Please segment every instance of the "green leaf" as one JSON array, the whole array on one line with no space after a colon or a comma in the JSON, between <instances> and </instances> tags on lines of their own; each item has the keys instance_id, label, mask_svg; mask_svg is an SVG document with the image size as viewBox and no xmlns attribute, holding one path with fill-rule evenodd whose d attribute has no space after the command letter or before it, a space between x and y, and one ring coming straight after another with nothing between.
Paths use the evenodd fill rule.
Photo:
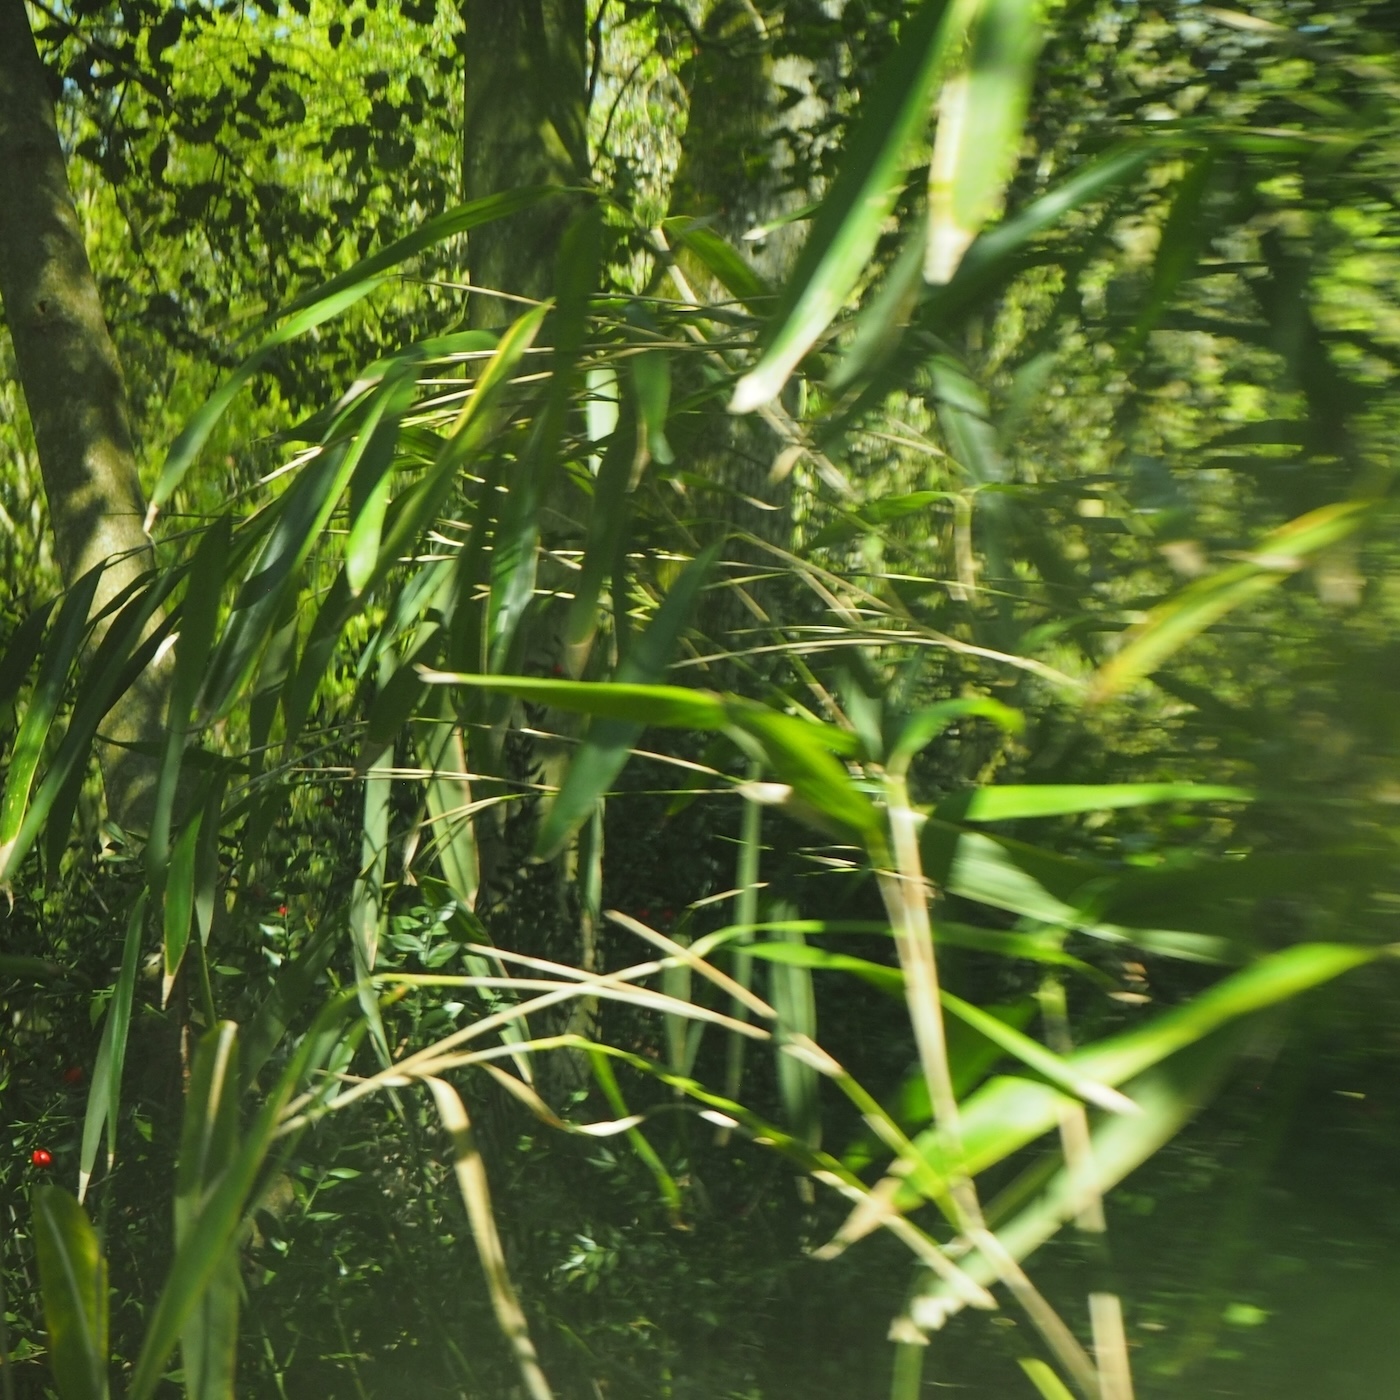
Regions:
<instances>
[{"instance_id":1,"label":"green leaf","mask_svg":"<svg viewBox=\"0 0 1400 1400\"><path fill-rule=\"evenodd\" d=\"M166 1004L188 946L194 910L196 856L199 849L203 810L198 809L182 831L174 846L163 891L163 966L162 1004Z\"/></svg>"},{"instance_id":2,"label":"green leaf","mask_svg":"<svg viewBox=\"0 0 1400 1400\"><path fill-rule=\"evenodd\" d=\"M614 718L594 721L566 771L559 790L541 824L535 848L536 856L545 860L556 854L591 813L623 767L644 726ZM626 685L650 685L658 682L670 666L701 591L721 547L717 541L686 565L642 635L634 642L617 673L617 682Z\"/></svg>"},{"instance_id":3,"label":"green leaf","mask_svg":"<svg viewBox=\"0 0 1400 1400\"><path fill-rule=\"evenodd\" d=\"M978 231L995 215L1019 154L1023 124L1043 36L1037 0L983 0L972 30L968 69L945 83L939 105L939 119L929 178L929 224L925 278L940 285L949 282Z\"/></svg>"},{"instance_id":4,"label":"green leaf","mask_svg":"<svg viewBox=\"0 0 1400 1400\"><path fill-rule=\"evenodd\" d=\"M101 721L118 697L129 689L160 647L168 630L168 619L156 625L132 651L132 645L142 633L176 580L162 580L134 594L110 625L96 653L84 667L83 678L66 731L27 808L9 855L9 867L15 871L47 824L47 844L52 856L65 848L73 810L84 779L90 754Z\"/></svg>"},{"instance_id":5,"label":"green leaf","mask_svg":"<svg viewBox=\"0 0 1400 1400\"><path fill-rule=\"evenodd\" d=\"M169 450L152 493L145 524L148 531L153 527L157 514L178 487L218 422L243 387L259 370L276 349L346 310L379 286L379 278L367 277L312 303L285 322L254 351L205 402L181 431Z\"/></svg>"},{"instance_id":6,"label":"green leaf","mask_svg":"<svg viewBox=\"0 0 1400 1400\"><path fill-rule=\"evenodd\" d=\"M639 412L645 429L646 448L652 459L664 466L674 462L674 455L665 433L670 404L671 380L669 355L664 349L652 348L630 357L628 363Z\"/></svg>"},{"instance_id":7,"label":"green leaf","mask_svg":"<svg viewBox=\"0 0 1400 1400\"><path fill-rule=\"evenodd\" d=\"M1044 1400L1074 1400L1073 1393L1046 1362L1037 1358L1021 1358L1018 1363Z\"/></svg>"},{"instance_id":8,"label":"green leaf","mask_svg":"<svg viewBox=\"0 0 1400 1400\"><path fill-rule=\"evenodd\" d=\"M1106 872L1104 867L1041 851L1021 843L959 830L936 819L927 820L920 838L927 869L934 880L956 895L1059 928L1073 928L1108 941L1130 944L1163 955L1208 962L1233 961L1231 944L1224 938L1174 929L1127 927L1104 922L1069 901Z\"/></svg>"},{"instance_id":9,"label":"green leaf","mask_svg":"<svg viewBox=\"0 0 1400 1400\"><path fill-rule=\"evenodd\" d=\"M279 315L290 317L272 333L199 410L172 444L152 495L146 526L149 531L156 511L170 498L215 426L236 395L275 349L346 310L378 286L384 273L435 244L489 222L508 216L560 192L555 187L524 187L460 205L425 222L423 226L323 284L295 299Z\"/></svg>"},{"instance_id":10,"label":"green leaf","mask_svg":"<svg viewBox=\"0 0 1400 1400\"><path fill-rule=\"evenodd\" d=\"M1055 1085L1088 1102L1114 1113L1136 1113L1137 1109L1130 1099L1091 1076L1083 1073L1074 1065L1000 1019L943 990L940 995L943 1006L989 1040Z\"/></svg>"},{"instance_id":11,"label":"green leaf","mask_svg":"<svg viewBox=\"0 0 1400 1400\"><path fill-rule=\"evenodd\" d=\"M78 1201L55 1185L40 1185L33 1191L34 1239L51 1365L61 1400L105 1400L108 1395L108 1273L97 1235Z\"/></svg>"},{"instance_id":12,"label":"green leaf","mask_svg":"<svg viewBox=\"0 0 1400 1400\"><path fill-rule=\"evenodd\" d=\"M1233 787L1177 782L1080 785L1010 785L980 788L948 797L939 803L933 815L942 820L987 822L1121 809L1171 802L1252 802L1253 791Z\"/></svg>"},{"instance_id":13,"label":"green leaf","mask_svg":"<svg viewBox=\"0 0 1400 1400\"><path fill-rule=\"evenodd\" d=\"M705 222L687 216L664 219L662 227L668 238L690 252L732 296L752 312L761 312L765 302L771 300L772 293L741 253Z\"/></svg>"},{"instance_id":14,"label":"green leaf","mask_svg":"<svg viewBox=\"0 0 1400 1400\"><path fill-rule=\"evenodd\" d=\"M892 771L901 773L906 770L911 760L948 726L964 718L977 716L990 719L1008 733L1017 734L1024 728L1024 718L1020 713L990 698L970 697L936 703L918 712L906 722L889 756L888 765Z\"/></svg>"},{"instance_id":15,"label":"green leaf","mask_svg":"<svg viewBox=\"0 0 1400 1400\"><path fill-rule=\"evenodd\" d=\"M0 799L0 886L10 879L17 837L23 821L33 781L47 737L59 707L70 668L86 636L89 613L104 566L100 564L83 576L68 593L46 640L39 671L10 756L3 795Z\"/></svg>"},{"instance_id":16,"label":"green leaf","mask_svg":"<svg viewBox=\"0 0 1400 1400\"><path fill-rule=\"evenodd\" d=\"M238 1031L232 1022L223 1022L201 1037L190 1078L176 1174L174 1208L176 1248L191 1236L209 1193L232 1163L238 1144ZM231 1240L202 1297L188 1315L180 1338L188 1400L233 1400L241 1282L238 1266L238 1240Z\"/></svg>"},{"instance_id":17,"label":"green leaf","mask_svg":"<svg viewBox=\"0 0 1400 1400\"><path fill-rule=\"evenodd\" d=\"M508 694L520 699L607 719L615 719L644 726L705 730L725 729L730 716L721 697L709 692L678 686L586 682L544 678L423 671L425 683L468 687Z\"/></svg>"},{"instance_id":18,"label":"green leaf","mask_svg":"<svg viewBox=\"0 0 1400 1400\"><path fill-rule=\"evenodd\" d=\"M1160 320L1180 285L1195 267L1205 236L1206 229L1203 208L1215 166L1215 153L1208 149L1195 156L1179 185L1169 213L1162 227L1147 303L1139 317L1123 350L1124 357L1137 352Z\"/></svg>"},{"instance_id":19,"label":"green leaf","mask_svg":"<svg viewBox=\"0 0 1400 1400\"><path fill-rule=\"evenodd\" d=\"M559 186L523 186L458 205L424 222L419 228L363 259L325 283L300 295L277 314L288 315L324 302L344 291L353 289L439 243L483 225L512 215L565 192Z\"/></svg>"},{"instance_id":20,"label":"green leaf","mask_svg":"<svg viewBox=\"0 0 1400 1400\"><path fill-rule=\"evenodd\" d=\"M1156 669L1175 652L1235 608L1276 587L1303 566L1309 557L1354 533L1374 507L1370 500L1349 500L1322 507L1297 518L1262 539L1248 559L1195 582L1174 597L1152 609L1145 620L1127 634L1121 647L1096 675L1090 693L1093 700L1106 700Z\"/></svg>"},{"instance_id":21,"label":"green leaf","mask_svg":"<svg viewBox=\"0 0 1400 1400\"><path fill-rule=\"evenodd\" d=\"M50 613L54 606L54 600L50 599L28 615L13 632L9 645L0 664L0 713L11 702L20 689L39 650Z\"/></svg>"},{"instance_id":22,"label":"green leaf","mask_svg":"<svg viewBox=\"0 0 1400 1400\"><path fill-rule=\"evenodd\" d=\"M816 215L809 237L789 278L758 364L739 383L730 406L735 413L750 412L776 397L794 368L834 319L856 287L898 197L913 147L927 123L930 102L948 50L963 34L976 0L927 0L903 26L899 44L874 78L856 125L848 139L840 171Z\"/></svg>"},{"instance_id":23,"label":"green leaf","mask_svg":"<svg viewBox=\"0 0 1400 1400\"><path fill-rule=\"evenodd\" d=\"M637 454L636 409L630 394L622 405L618 420L605 448L593 488L582 566L565 625L566 670L575 678L583 672L598 626L597 609L605 581L614 567L620 543L625 534L628 515L628 494Z\"/></svg>"},{"instance_id":24,"label":"green leaf","mask_svg":"<svg viewBox=\"0 0 1400 1400\"><path fill-rule=\"evenodd\" d=\"M104 1124L107 1130L107 1161L109 1170L115 1157L121 1083L136 979L140 960L140 949L149 892L142 889L129 917L123 946L122 961L112 997L108 1004L103 1030L90 1082L80 1149L78 1200L83 1199L96 1162Z\"/></svg>"},{"instance_id":25,"label":"green leaf","mask_svg":"<svg viewBox=\"0 0 1400 1400\"><path fill-rule=\"evenodd\" d=\"M1233 974L1190 1001L1161 1014L1139 1028L1083 1048L1064 1058L1066 1065L1104 1084L1118 1087L1175 1054L1194 1045L1235 1020L1296 996L1379 957L1381 950L1334 944L1299 944ZM1064 1098L1059 1089L1024 1078L998 1077L971 1096L963 1106L961 1126L966 1170L976 1175L1057 1126ZM925 1153L936 1151L935 1136L922 1135L917 1144Z\"/></svg>"},{"instance_id":26,"label":"green leaf","mask_svg":"<svg viewBox=\"0 0 1400 1400\"><path fill-rule=\"evenodd\" d=\"M262 1106L187 1235L179 1245L161 1293L149 1316L145 1338L129 1385L128 1400L150 1400L162 1378L164 1368L191 1315L219 1270L252 1202L252 1194L285 1107L307 1076L339 1044L339 1029L355 993L342 994L326 1007L299 1046Z\"/></svg>"},{"instance_id":27,"label":"green leaf","mask_svg":"<svg viewBox=\"0 0 1400 1400\"><path fill-rule=\"evenodd\" d=\"M731 700L726 707L733 727L756 741L778 779L792 788L794 813L818 828L842 838L868 839L880 830L881 822L875 807L832 753L832 747L847 748L845 734L828 726L782 714L752 702Z\"/></svg>"},{"instance_id":28,"label":"green leaf","mask_svg":"<svg viewBox=\"0 0 1400 1400\"><path fill-rule=\"evenodd\" d=\"M493 538L487 634L491 670L505 669L519 628L534 597L541 515L559 470L561 442L574 402L579 360L585 338L590 300L597 284L601 251L602 217L598 204L590 204L568 227L561 242L556 267L558 302L553 321L554 340L550 379L543 412L537 416L524 459L510 479L509 493Z\"/></svg>"}]
</instances>

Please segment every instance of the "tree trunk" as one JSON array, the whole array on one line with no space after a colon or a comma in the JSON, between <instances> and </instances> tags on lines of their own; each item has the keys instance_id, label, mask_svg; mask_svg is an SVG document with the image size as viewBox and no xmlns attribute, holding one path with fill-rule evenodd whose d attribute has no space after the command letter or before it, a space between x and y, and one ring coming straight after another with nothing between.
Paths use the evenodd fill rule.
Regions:
<instances>
[{"instance_id":1,"label":"tree trunk","mask_svg":"<svg viewBox=\"0 0 1400 1400\"><path fill-rule=\"evenodd\" d=\"M540 184L578 186L588 179L590 167L586 131L587 55L585 0L466 0L464 196L471 200L517 187ZM559 238L574 208L571 201L560 199L474 231L468 239L468 261L472 285L536 299L550 295ZM487 296L472 298L472 323L487 328L505 323L512 315L510 304Z\"/></svg>"},{"instance_id":2,"label":"tree trunk","mask_svg":"<svg viewBox=\"0 0 1400 1400\"><path fill-rule=\"evenodd\" d=\"M68 181L48 81L35 46L23 0L0 0L0 294L35 435L55 552L65 583L70 583L102 561L111 559L95 598L97 609L151 564L150 542L143 530L144 503L136 469L120 363L106 325ZM110 812L121 825L137 815L150 780L150 762L123 749L104 746L103 763ZM115 707L103 729L109 737L126 741L151 735L160 727L162 686L157 676L150 676Z\"/></svg>"}]
</instances>

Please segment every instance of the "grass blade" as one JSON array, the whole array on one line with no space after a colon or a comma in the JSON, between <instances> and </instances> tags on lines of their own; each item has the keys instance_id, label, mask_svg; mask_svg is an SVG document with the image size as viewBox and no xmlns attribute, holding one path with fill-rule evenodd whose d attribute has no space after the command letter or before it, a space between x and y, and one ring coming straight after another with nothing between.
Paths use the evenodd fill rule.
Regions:
<instances>
[{"instance_id":1,"label":"grass blade","mask_svg":"<svg viewBox=\"0 0 1400 1400\"><path fill-rule=\"evenodd\" d=\"M443 1079L427 1077L444 1128L452 1139L455 1170L498 1324L512 1350L526 1394L533 1400L552 1400L552 1392L540 1366L524 1313L511 1281L492 1207L485 1166L475 1142L466 1108L456 1090Z\"/></svg>"}]
</instances>

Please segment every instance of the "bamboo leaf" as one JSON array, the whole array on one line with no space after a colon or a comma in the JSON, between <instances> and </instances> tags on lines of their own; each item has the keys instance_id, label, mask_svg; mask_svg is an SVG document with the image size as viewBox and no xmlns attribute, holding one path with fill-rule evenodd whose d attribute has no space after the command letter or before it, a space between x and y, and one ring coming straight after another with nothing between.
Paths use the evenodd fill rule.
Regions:
<instances>
[{"instance_id":1,"label":"bamboo leaf","mask_svg":"<svg viewBox=\"0 0 1400 1400\"><path fill-rule=\"evenodd\" d=\"M1300 569L1310 557L1350 535L1362 525L1374 504L1366 500L1351 500L1324 506L1299 517L1263 538L1248 559L1195 582L1151 611L1145 621L1128 633L1121 648L1098 672L1091 689L1091 698L1101 701L1121 692L1131 683L1151 673L1180 648L1237 607L1274 588Z\"/></svg>"},{"instance_id":2,"label":"bamboo leaf","mask_svg":"<svg viewBox=\"0 0 1400 1400\"><path fill-rule=\"evenodd\" d=\"M196 858L199 848L203 809L197 809L175 843L163 889L163 965L162 1005L166 1004L188 946L194 911Z\"/></svg>"},{"instance_id":3,"label":"bamboo leaf","mask_svg":"<svg viewBox=\"0 0 1400 1400\"><path fill-rule=\"evenodd\" d=\"M368 275L306 306L272 332L208 399L189 421L171 445L152 493L145 523L147 532L153 527L157 514L176 490L220 419L244 386L259 370L276 349L328 320L333 319L375 290L381 279Z\"/></svg>"},{"instance_id":4,"label":"bamboo leaf","mask_svg":"<svg viewBox=\"0 0 1400 1400\"><path fill-rule=\"evenodd\" d=\"M688 216L664 219L662 227L668 238L691 253L732 296L749 310L759 314L773 294L742 254L705 222Z\"/></svg>"},{"instance_id":5,"label":"bamboo leaf","mask_svg":"<svg viewBox=\"0 0 1400 1400\"><path fill-rule=\"evenodd\" d=\"M98 565L82 577L66 595L48 637L35 684L10 756L3 795L0 799L0 887L11 877L16 840L23 821L33 781L47 736L58 711L68 674L86 635L89 615L104 565Z\"/></svg>"},{"instance_id":6,"label":"bamboo leaf","mask_svg":"<svg viewBox=\"0 0 1400 1400\"><path fill-rule=\"evenodd\" d=\"M904 25L899 44L876 75L856 126L847 140L842 168L815 216L811 232L785 288L758 364L738 383L730 408L735 413L749 412L774 399L797 364L831 323L856 287L900 191L913 146L926 124L932 96L948 49L964 32L973 6L965 0L927 0Z\"/></svg>"},{"instance_id":7,"label":"bamboo leaf","mask_svg":"<svg viewBox=\"0 0 1400 1400\"><path fill-rule=\"evenodd\" d=\"M26 616L13 633L0 665L0 713L18 693L40 648L49 617L55 605L55 600L50 599Z\"/></svg>"},{"instance_id":8,"label":"bamboo leaf","mask_svg":"<svg viewBox=\"0 0 1400 1400\"><path fill-rule=\"evenodd\" d=\"M628 494L637 454L636 409L629 394L622 406L618 421L609 438L594 483L581 570L565 626L566 667L571 677L578 677L584 669L598 627L597 610L604 583L613 568L628 517Z\"/></svg>"},{"instance_id":9,"label":"bamboo leaf","mask_svg":"<svg viewBox=\"0 0 1400 1400\"><path fill-rule=\"evenodd\" d=\"M571 762L559 790L541 824L534 853L546 860L556 854L589 815L622 769L643 727L620 719L596 719ZM666 596L643 634L634 642L617 673L617 683L624 685L652 685L659 681L670 666L701 591L721 547L717 541L688 563Z\"/></svg>"},{"instance_id":10,"label":"bamboo leaf","mask_svg":"<svg viewBox=\"0 0 1400 1400\"><path fill-rule=\"evenodd\" d=\"M149 532L157 511L168 501L221 417L241 389L277 348L340 314L379 286L385 272L441 241L526 208L559 191L549 187L525 187L460 205L426 222L422 227L363 260L323 285L296 298L280 314L288 317L207 401L184 428L169 451L152 496L145 527Z\"/></svg>"},{"instance_id":11,"label":"bamboo leaf","mask_svg":"<svg viewBox=\"0 0 1400 1400\"><path fill-rule=\"evenodd\" d=\"M424 670L425 683L468 687L507 694L529 701L607 719L615 719L645 726L707 730L724 729L729 715L720 695L679 686L584 682L545 678L456 673Z\"/></svg>"},{"instance_id":12,"label":"bamboo leaf","mask_svg":"<svg viewBox=\"0 0 1400 1400\"><path fill-rule=\"evenodd\" d=\"M750 702L731 700L726 707L734 728L756 740L778 779L792 788L794 813L815 826L846 839L854 835L863 839L880 830L880 818L871 800L858 788L845 768L832 755L833 742L845 748L844 735L838 740L832 727L798 719Z\"/></svg>"},{"instance_id":13,"label":"bamboo leaf","mask_svg":"<svg viewBox=\"0 0 1400 1400\"><path fill-rule=\"evenodd\" d=\"M159 1298L149 1316L146 1334L128 1389L128 1400L152 1400L166 1362L177 1344L189 1318L220 1269L250 1204L253 1190L276 1133L282 1111L308 1074L328 1056L343 1037L340 1028L354 993L340 995L326 1007L299 1046L260 1109L176 1253Z\"/></svg>"},{"instance_id":14,"label":"bamboo leaf","mask_svg":"<svg viewBox=\"0 0 1400 1400\"><path fill-rule=\"evenodd\" d=\"M1057 1086L1088 1102L1115 1113L1135 1114L1140 1111L1130 1098L1079 1070L1067 1060L1001 1020L944 990L940 995L943 1006L985 1037Z\"/></svg>"},{"instance_id":15,"label":"bamboo leaf","mask_svg":"<svg viewBox=\"0 0 1400 1400\"><path fill-rule=\"evenodd\" d=\"M487 636L491 670L504 669L519 627L534 596L541 513L559 469L560 446L573 403L578 364L585 337L590 300L597 283L601 253L602 213L594 202L572 221L561 242L556 269L558 300L553 323L555 341L548 392L520 469L514 473L493 541Z\"/></svg>"},{"instance_id":16,"label":"bamboo leaf","mask_svg":"<svg viewBox=\"0 0 1400 1400\"><path fill-rule=\"evenodd\" d=\"M1300 944L1264 959L1232 975L1190 1001L1164 1013L1137 1029L1078 1050L1064 1059L1075 1071L1116 1088L1238 1019L1297 996L1374 959L1382 950L1335 944ZM1056 1126L1064 1096L1055 1087L1023 1078L999 1077L976 1092L964 1104L961 1124L966 1171L976 1175ZM936 1138L923 1134L917 1144L923 1152L936 1152Z\"/></svg>"},{"instance_id":17,"label":"bamboo leaf","mask_svg":"<svg viewBox=\"0 0 1400 1400\"><path fill-rule=\"evenodd\" d=\"M34 1238L51 1365L61 1400L106 1400L108 1393L108 1273L97 1235L79 1202L57 1186L39 1185L33 1193Z\"/></svg>"},{"instance_id":18,"label":"bamboo leaf","mask_svg":"<svg viewBox=\"0 0 1400 1400\"><path fill-rule=\"evenodd\" d=\"M196 1053L188 1091L176 1175L174 1207L176 1248L191 1235L209 1191L231 1164L238 1144L238 1028L231 1022L223 1022L202 1037ZM230 1242L201 1299L188 1315L180 1339L188 1400L233 1400L241 1286L236 1238Z\"/></svg>"},{"instance_id":19,"label":"bamboo leaf","mask_svg":"<svg viewBox=\"0 0 1400 1400\"><path fill-rule=\"evenodd\" d=\"M971 697L941 702L921 710L906 722L889 756L888 764L893 772L904 772L912 759L950 725L963 718L976 716L990 719L1008 733L1019 733L1024 727L1024 716L1001 703L987 698Z\"/></svg>"},{"instance_id":20,"label":"bamboo leaf","mask_svg":"<svg viewBox=\"0 0 1400 1400\"><path fill-rule=\"evenodd\" d=\"M1046 1362L1037 1358L1021 1358L1018 1363L1044 1400L1074 1400L1073 1393Z\"/></svg>"},{"instance_id":21,"label":"bamboo leaf","mask_svg":"<svg viewBox=\"0 0 1400 1400\"><path fill-rule=\"evenodd\" d=\"M929 173L929 230L924 276L929 283L949 283L973 238L996 213L1017 158L1036 60L1043 38L1036 0L983 0L973 25L968 69L945 83L940 100L937 135Z\"/></svg>"},{"instance_id":22,"label":"bamboo leaf","mask_svg":"<svg viewBox=\"0 0 1400 1400\"><path fill-rule=\"evenodd\" d=\"M1076 814L1085 812L1115 810L1171 802L1250 802L1255 796L1250 790L1233 787L1189 783L1169 782L1085 785L1010 785L980 788L943 799L933 813L939 820L984 822Z\"/></svg>"},{"instance_id":23,"label":"bamboo leaf","mask_svg":"<svg viewBox=\"0 0 1400 1400\"><path fill-rule=\"evenodd\" d=\"M107 1162L109 1170L115 1157L121 1083L145 916L149 894L144 888L137 898L127 925L119 974L107 1012L90 1082L80 1149L78 1199L82 1201L94 1169L104 1125L107 1130Z\"/></svg>"}]
</instances>

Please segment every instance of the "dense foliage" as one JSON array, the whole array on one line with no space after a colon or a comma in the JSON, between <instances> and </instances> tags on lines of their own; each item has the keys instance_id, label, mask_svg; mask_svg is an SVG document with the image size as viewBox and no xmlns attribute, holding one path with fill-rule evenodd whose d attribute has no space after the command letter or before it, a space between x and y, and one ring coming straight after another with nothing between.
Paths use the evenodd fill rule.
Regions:
<instances>
[{"instance_id":1,"label":"dense foliage","mask_svg":"<svg viewBox=\"0 0 1400 1400\"><path fill-rule=\"evenodd\" d=\"M576 43L589 172L575 183L471 189L471 140L559 143L569 112L522 132L469 121L471 64L497 60L480 4L212 3L30 6L100 297L124 366L154 552L104 610L90 607L99 577L58 577L35 445L14 375L0 390L5 592L0 597L0 877L10 897L0 960L4 1397L451 1395L912 1398L945 1384L983 1395L1382 1394L1393 1363L1385 1255L1395 1227L1385 1177L1396 1145L1393 938L1397 565L1389 534L1400 332L1396 143L1400 82L1388 9L1095 3L530 0L540 42L504 56L540 78ZM160 679L143 800L119 812L104 792L105 720L144 676ZM487 237L557 227L546 263ZM481 285L485 247L516 283Z\"/></svg>"}]
</instances>

